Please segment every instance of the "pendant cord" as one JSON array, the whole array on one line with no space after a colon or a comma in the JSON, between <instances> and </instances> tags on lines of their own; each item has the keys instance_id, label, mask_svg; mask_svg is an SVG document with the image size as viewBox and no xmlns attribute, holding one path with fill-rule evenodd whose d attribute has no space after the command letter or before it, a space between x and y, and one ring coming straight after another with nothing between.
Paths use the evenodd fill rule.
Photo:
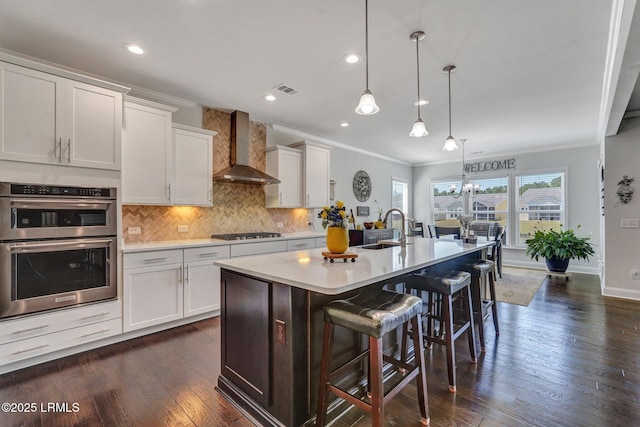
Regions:
<instances>
[{"instance_id":1,"label":"pendant cord","mask_svg":"<svg viewBox=\"0 0 640 427\"><path fill-rule=\"evenodd\" d=\"M369 82L368 75L368 0L365 0L365 63L366 61L365 72L366 90L369 90L368 83Z\"/></svg>"},{"instance_id":2,"label":"pendant cord","mask_svg":"<svg viewBox=\"0 0 640 427\"><path fill-rule=\"evenodd\" d=\"M451 71L449 68L448 73L448 83L449 103L449 136L451 136L451 83L450 79Z\"/></svg>"},{"instance_id":3,"label":"pendant cord","mask_svg":"<svg viewBox=\"0 0 640 427\"><path fill-rule=\"evenodd\" d=\"M416 46L417 68L417 87L418 101L417 99L418 107L418 117L419 121L421 119L420 110L421 110L420 105L420 85L419 78L420 80L419 61L419 37L416 37Z\"/></svg>"}]
</instances>

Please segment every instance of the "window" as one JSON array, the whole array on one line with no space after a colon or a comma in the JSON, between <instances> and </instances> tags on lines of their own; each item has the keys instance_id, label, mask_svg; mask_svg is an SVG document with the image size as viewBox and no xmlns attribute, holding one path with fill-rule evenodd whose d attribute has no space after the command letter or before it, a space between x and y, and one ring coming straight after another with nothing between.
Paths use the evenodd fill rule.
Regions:
<instances>
[{"instance_id":1,"label":"window","mask_svg":"<svg viewBox=\"0 0 640 427\"><path fill-rule=\"evenodd\" d=\"M546 173L516 176L516 184L518 191L516 202L518 211L517 230L517 246L524 246L527 239L534 234L535 229L548 230L552 229L559 230L564 222L565 213L564 192L564 172L557 173Z\"/></svg>"},{"instance_id":2,"label":"window","mask_svg":"<svg viewBox=\"0 0 640 427\"><path fill-rule=\"evenodd\" d=\"M409 192L409 185L407 180L400 178L392 177L392 197L391 204L392 208L400 209L407 217L409 213L409 202L408 198ZM391 223L393 228L397 230L402 230L402 225L401 216L397 213L393 211L391 218L392 222Z\"/></svg>"},{"instance_id":3,"label":"window","mask_svg":"<svg viewBox=\"0 0 640 427\"><path fill-rule=\"evenodd\" d=\"M433 181L431 185L431 202L432 215L431 224L453 226L459 225L457 218L464 213L473 216L474 221L496 223L506 227L506 245L521 247L527 246L525 242L534 233L536 228L544 230L554 229L558 230L565 221L565 171L547 172L520 174L512 173L504 176L485 178L475 178L467 182L474 188L472 197L455 197L462 185L461 179L451 180ZM456 189L452 195L451 189Z\"/></svg>"},{"instance_id":4,"label":"window","mask_svg":"<svg viewBox=\"0 0 640 427\"><path fill-rule=\"evenodd\" d=\"M461 186L461 180L450 180L448 181L441 181L432 183L432 210L433 214L432 225L452 226L459 225L457 220L458 216L462 214L464 210L463 202L465 198L459 197L457 198L449 192L452 189L460 190Z\"/></svg>"}]
</instances>

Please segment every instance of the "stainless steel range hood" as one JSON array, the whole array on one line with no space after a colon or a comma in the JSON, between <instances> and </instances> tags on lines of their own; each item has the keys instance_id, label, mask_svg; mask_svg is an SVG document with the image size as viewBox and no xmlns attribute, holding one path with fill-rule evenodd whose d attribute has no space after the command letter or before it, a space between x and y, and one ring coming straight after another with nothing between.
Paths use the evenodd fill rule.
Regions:
<instances>
[{"instance_id":1,"label":"stainless steel range hood","mask_svg":"<svg viewBox=\"0 0 640 427\"><path fill-rule=\"evenodd\" d=\"M268 184L281 183L278 179L270 176L263 172L249 166L249 114L241 111L234 111L231 115L231 166L214 175L214 181L256 184Z\"/></svg>"}]
</instances>

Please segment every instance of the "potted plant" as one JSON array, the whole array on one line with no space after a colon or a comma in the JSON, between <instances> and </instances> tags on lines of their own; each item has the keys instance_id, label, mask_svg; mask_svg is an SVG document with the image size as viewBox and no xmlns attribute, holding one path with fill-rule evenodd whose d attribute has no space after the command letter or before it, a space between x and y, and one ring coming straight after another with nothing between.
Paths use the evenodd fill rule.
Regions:
<instances>
[{"instance_id":1,"label":"potted plant","mask_svg":"<svg viewBox=\"0 0 640 427\"><path fill-rule=\"evenodd\" d=\"M536 229L534 236L526 241L527 247L526 254L537 261L540 257L544 257L549 271L563 273L567 270L570 259L581 259L588 260L589 257L595 254L593 247L588 241L590 237L579 237L575 235L574 230L556 231L552 229L547 231Z\"/></svg>"},{"instance_id":2,"label":"potted plant","mask_svg":"<svg viewBox=\"0 0 640 427\"><path fill-rule=\"evenodd\" d=\"M344 253L348 248L349 245L348 224L350 220L346 212L346 208L343 202L338 200L335 205L323 207L321 211L318 213L318 217L322 219L323 228L327 229L327 247L331 253L338 254Z\"/></svg>"}]
</instances>

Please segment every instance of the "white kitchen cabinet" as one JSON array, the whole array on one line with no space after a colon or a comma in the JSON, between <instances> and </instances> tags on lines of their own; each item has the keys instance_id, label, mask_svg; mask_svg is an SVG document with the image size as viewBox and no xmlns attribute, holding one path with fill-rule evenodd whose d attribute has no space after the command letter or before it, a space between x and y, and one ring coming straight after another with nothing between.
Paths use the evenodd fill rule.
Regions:
<instances>
[{"instance_id":1,"label":"white kitchen cabinet","mask_svg":"<svg viewBox=\"0 0 640 427\"><path fill-rule=\"evenodd\" d=\"M230 255L230 246L215 246L213 247L204 247L184 249L185 281L184 304L184 317L220 310L220 268L214 265L214 260L224 259L228 259Z\"/></svg>"},{"instance_id":2,"label":"white kitchen cabinet","mask_svg":"<svg viewBox=\"0 0 640 427\"><path fill-rule=\"evenodd\" d=\"M173 182L171 196L171 205L213 206L213 182L212 178L213 148L213 137L216 132L193 128L173 123L173 154L172 158L173 164Z\"/></svg>"},{"instance_id":3,"label":"white kitchen cabinet","mask_svg":"<svg viewBox=\"0 0 640 427\"><path fill-rule=\"evenodd\" d=\"M217 259L229 258L230 250L228 245L217 246L151 251L124 254L123 285L124 312L123 316L125 332L161 324L220 309L220 269L212 263Z\"/></svg>"},{"instance_id":4,"label":"white kitchen cabinet","mask_svg":"<svg viewBox=\"0 0 640 427\"><path fill-rule=\"evenodd\" d=\"M177 109L150 102L128 97L124 104L124 113L122 154L122 204L161 205L170 205L170 179L172 135L172 113Z\"/></svg>"},{"instance_id":5,"label":"white kitchen cabinet","mask_svg":"<svg viewBox=\"0 0 640 427\"><path fill-rule=\"evenodd\" d=\"M330 151L327 147L307 141L303 141L291 145L290 147L298 148L302 150L303 156L303 207L310 208L319 208L330 204Z\"/></svg>"},{"instance_id":6,"label":"white kitchen cabinet","mask_svg":"<svg viewBox=\"0 0 640 427\"><path fill-rule=\"evenodd\" d=\"M297 239L287 240L287 251L293 251L300 250L311 249L316 247L315 242L315 238L307 238L303 239Z\"/></svg>"},{"instance_id":7,"label":"white kitchen cabinet","mask_svg":"<svg viewBox=\"0 0 640 427\"><path fill-rule=\"evenodd\" d=\"M231 245L231 258L235 257L244 256L287 251L287 240L273 240L275 241L259 242L255 242Z\"/></svg>"},{"instance_id":8,"label":"white kitchen cabinet","mask_svg":"<svg viewBox=\"0 0 640 427\"><path fill-rule=\"evenodd\" d=\"M122 93L4 62L0 62L0 159L114 170L120 170L122 127Z\"/></svg>"},{"instance_id":9,"label":"white kitchen cabinet","mask_svg":"<svg viewBox=\"0 0 640 427\"><path fill-rule=\"evenodd\" d=\"M302 174L303 170L302 163L302 151L294 148L279 145L267 148L266 157L266 173L282 181L278 184L270 184L265 186L266 202L266 207L271 208L297 208L303 206L303 201Z\"/></svg>"},{"instance_id":10,"label":"white kitchen cabinet","mask_svg":"<svg viewBox=\"0 0 640 427\"><path fill-rule=\"evenodd\" d=\"M122 304L118 299L109 301L83 305L3 321L0 331L0 366L37 356L49 353L122 333Z\"/></svg>"},{"instance_id":11,"label":"white kitchen cabinet","mask_svg":"<svg viewBox=\"0 0 640 427\"><path fill-rule=\"evenodd\" d=\"M315 240L315 247L318 248L326 248L326 236L324 237L316 237Z\"/></svg>"}]
</instances>

